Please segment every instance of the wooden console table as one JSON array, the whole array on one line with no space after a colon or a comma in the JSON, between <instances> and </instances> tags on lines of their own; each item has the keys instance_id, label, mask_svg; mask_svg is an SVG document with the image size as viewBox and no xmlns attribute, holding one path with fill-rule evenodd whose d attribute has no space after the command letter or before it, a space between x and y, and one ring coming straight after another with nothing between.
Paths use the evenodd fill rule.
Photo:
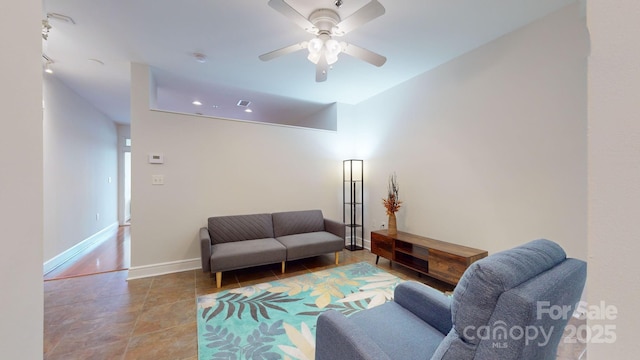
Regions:
<instances>
[{"instance_id":1,"label":"wooden console table","mask_svg":"<svg viewBox=\"0 0 640 360\"><path fill-rule=\"evenodd\" d=\"M418 272L451 284L456 285L464 272L472 263L488 255L487 251L454 244L428 238L404 232L398 231L396 235L390 236L386 229L371 232L371 252L377 255L376 264L381 256Z\"/></svg>"}]
</instances>

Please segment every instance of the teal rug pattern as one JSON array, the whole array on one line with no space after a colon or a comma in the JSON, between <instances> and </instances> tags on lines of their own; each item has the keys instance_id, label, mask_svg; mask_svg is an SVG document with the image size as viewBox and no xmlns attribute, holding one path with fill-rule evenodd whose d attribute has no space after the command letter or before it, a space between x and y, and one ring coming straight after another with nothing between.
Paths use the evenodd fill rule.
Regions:
<instances>
[{"instance_id":1,"label":"teal rug pattern","mask_svg":"<svg viewBox=\"0 0 640 360\"><path fill-rule=\"evenodd\" d=\"M361 310L374 307L392 300L394 289L402 280L366 262L362 262L284 279L198 297L197 302L198 336L198 352L200 360L244 359L259 360L273 360L277 359L292 360L315 359L315 333L316 321L319 314L330 309L337 310L347 316Z\"/></svg>"}]
</instances>

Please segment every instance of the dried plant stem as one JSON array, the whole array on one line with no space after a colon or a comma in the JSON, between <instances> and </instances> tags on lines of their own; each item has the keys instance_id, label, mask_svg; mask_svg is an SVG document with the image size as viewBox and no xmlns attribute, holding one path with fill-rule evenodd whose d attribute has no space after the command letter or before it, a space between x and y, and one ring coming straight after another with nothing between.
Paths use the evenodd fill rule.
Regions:
<instances>
[{"instance_id":1,"label":"dried plant stem","mask_svg":"<svg viewBox=\"0 0 640 360\"><path fill-rule=\"evenodd\" d=\"M399 188L397 182L397 178L395 172L389 176L388 191L388 195L386 199L383 199L383 205L385 206L387 215L392 215L400 209L402 203L399 199L398 192Z\"/></svg>"}]
</instances>

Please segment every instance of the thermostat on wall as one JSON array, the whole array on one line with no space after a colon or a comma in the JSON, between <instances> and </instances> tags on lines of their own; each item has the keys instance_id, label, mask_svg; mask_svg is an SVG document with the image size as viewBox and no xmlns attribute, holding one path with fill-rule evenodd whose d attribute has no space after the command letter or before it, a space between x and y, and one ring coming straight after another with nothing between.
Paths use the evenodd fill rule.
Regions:
<instances>
[{"instance_id":1,"label":"thermostat on wall","mask_svg":"<svg viewBox=\"0 0 640 360\"><path fill-rule=\"evenodd\" d=\"M151 164L163 164L164 162L164 158L163 154L155 153L149 153L148 156L148 162Z\"/></svg>"}]
</instances>

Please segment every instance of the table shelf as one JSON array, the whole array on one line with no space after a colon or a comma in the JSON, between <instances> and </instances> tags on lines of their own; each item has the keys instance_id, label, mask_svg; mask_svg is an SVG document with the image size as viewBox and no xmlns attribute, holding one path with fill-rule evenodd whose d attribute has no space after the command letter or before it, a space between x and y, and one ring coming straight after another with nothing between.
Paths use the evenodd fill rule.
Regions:
<instances>
[{"instance_id":1,"label":"table shelf","mask_svg":"<svg viewBox=\"0 0 640 360\"><path fill-rule=\"evenodd\" d=\"M387 230L378 230L371 232L371 252L377 255L376 263L380 256L426 275L451 284L456 285L464 272L472 263L488 255L487 251L441 241L399 231L394 235L389 235Z\"/></svg>"}]
</instances>

